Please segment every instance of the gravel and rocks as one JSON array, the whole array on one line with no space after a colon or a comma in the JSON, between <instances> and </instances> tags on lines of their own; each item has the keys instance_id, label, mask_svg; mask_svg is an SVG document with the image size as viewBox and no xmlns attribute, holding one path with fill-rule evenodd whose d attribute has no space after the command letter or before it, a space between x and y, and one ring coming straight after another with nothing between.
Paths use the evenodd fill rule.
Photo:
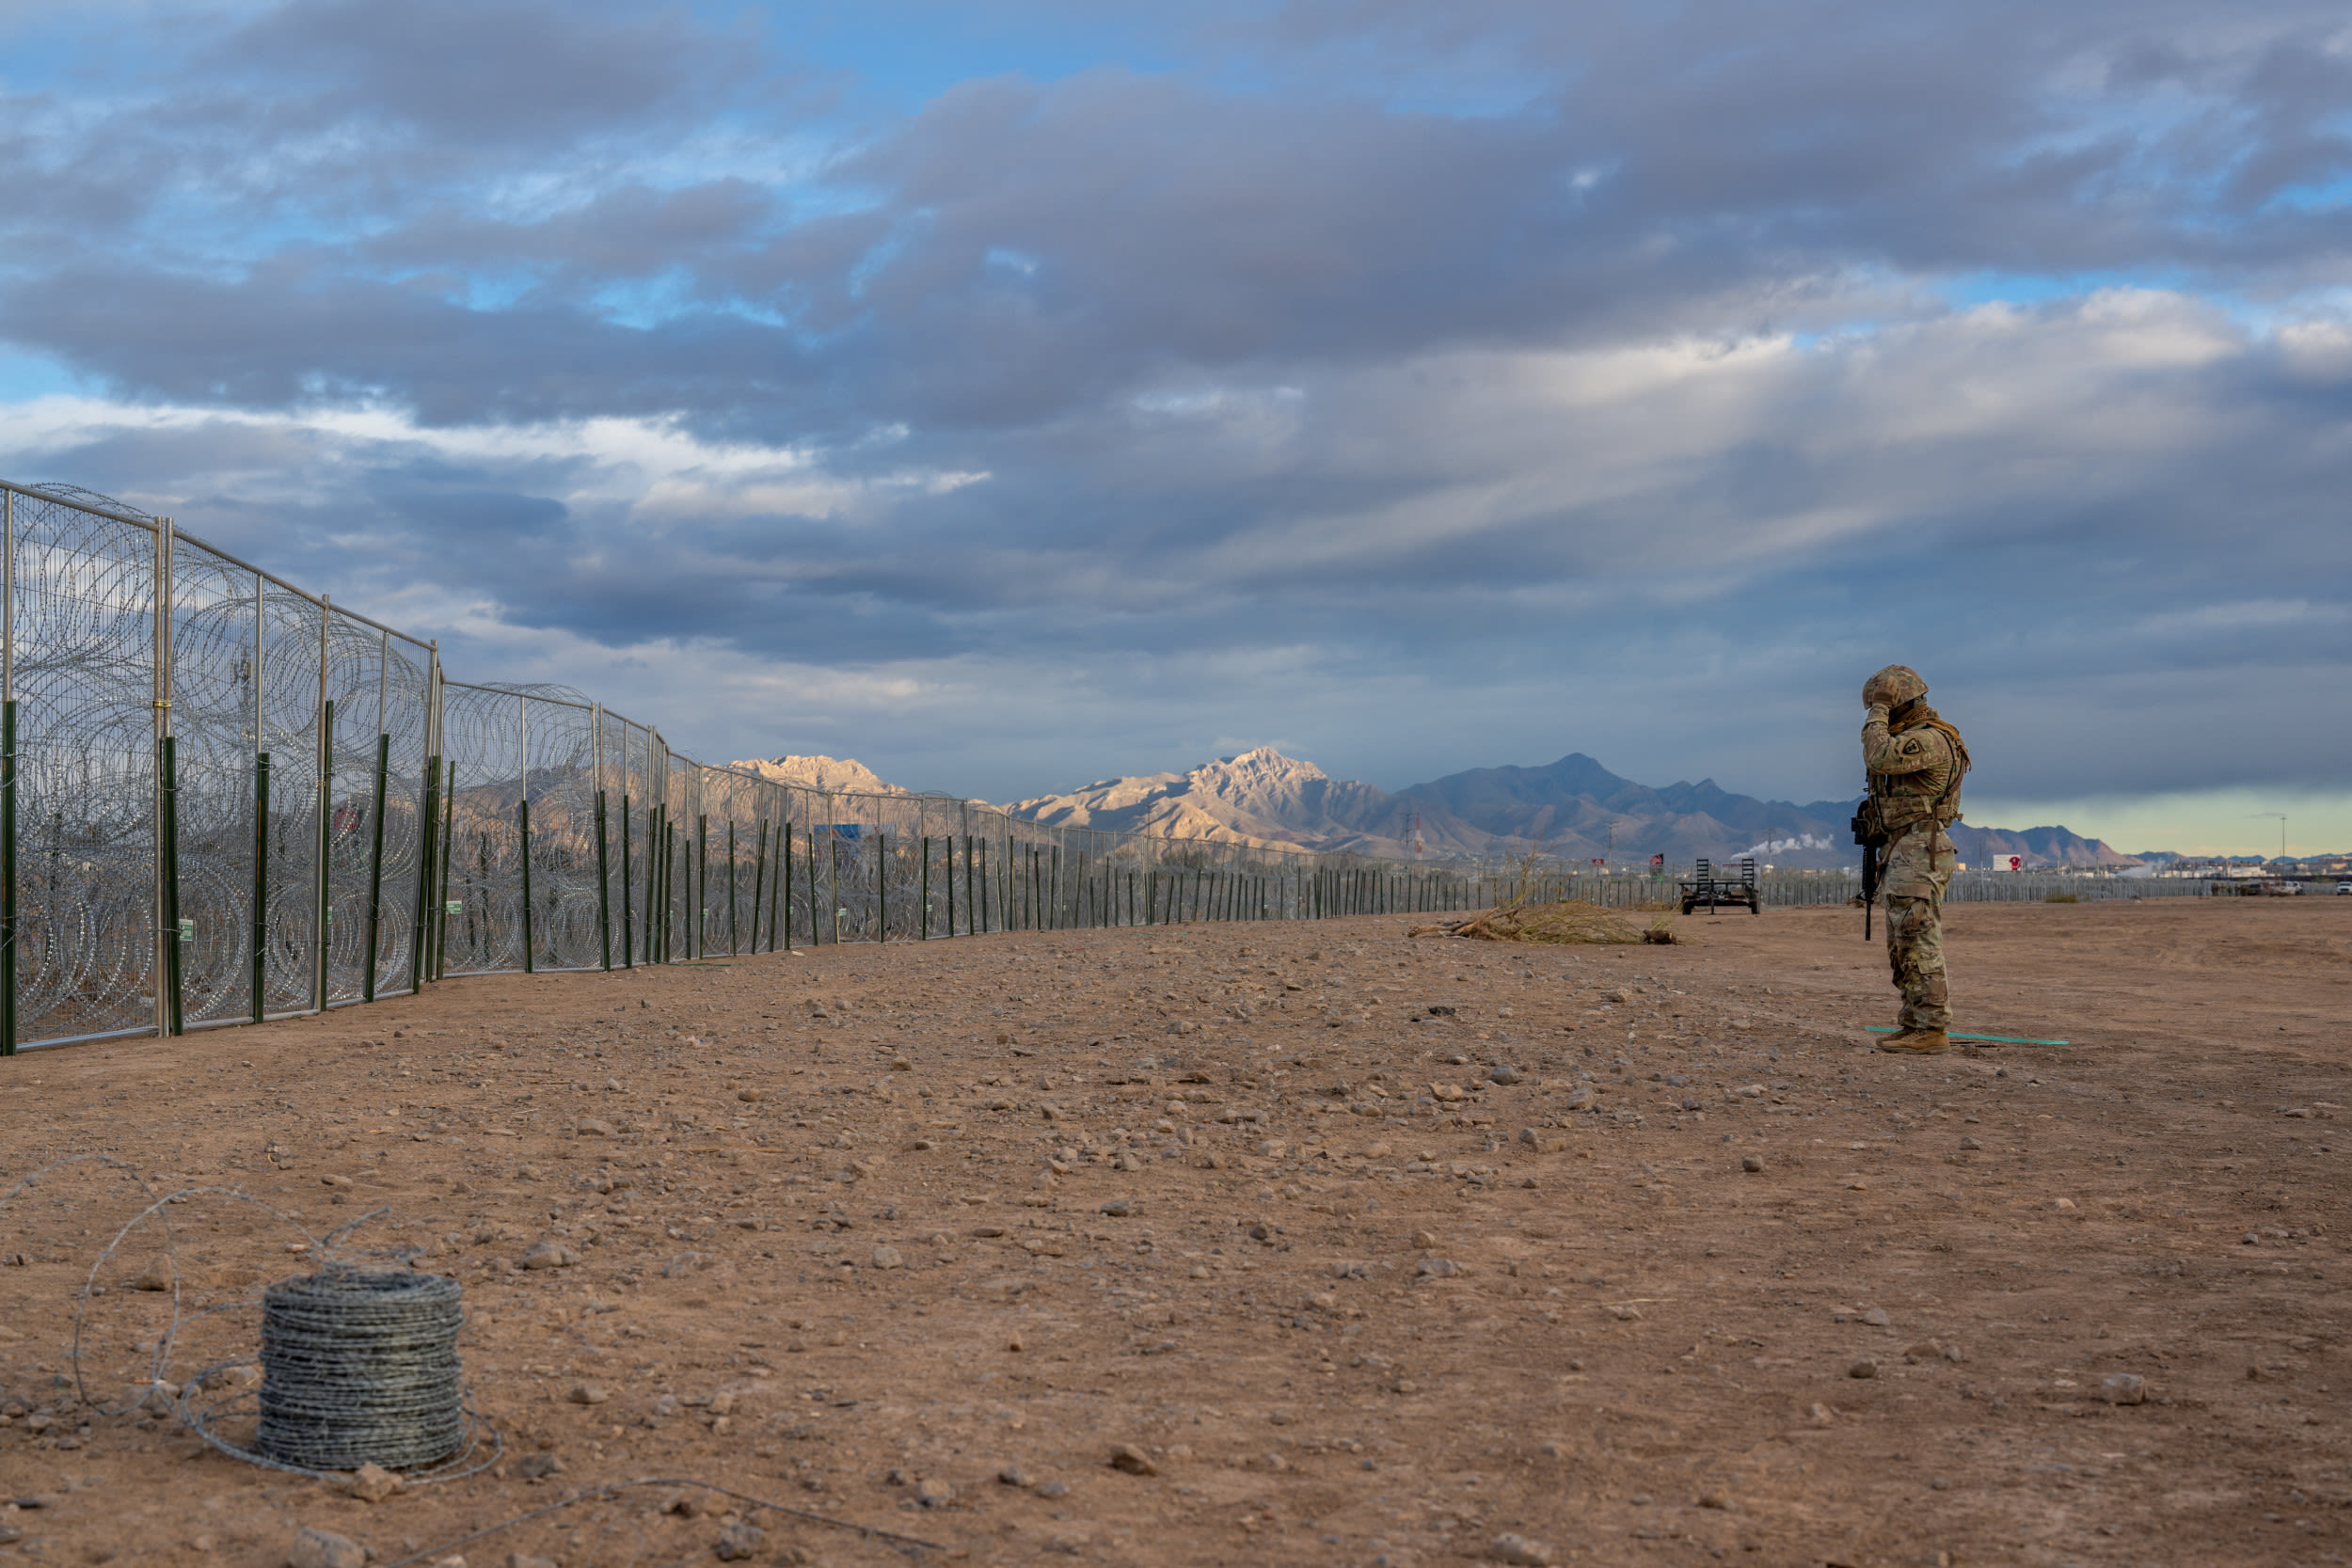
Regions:
<instances>
[{"instance_id":1,"label":"gravel and rocks","mask_svg":"<svg viewBox=\"0 0 2352 1568\"><path fill-rule=\"evenodd\" d=\"M1892 1012L1882 960L1842 909L1684 921L1677 946L1579 950L1406 940L1403 921L1047 933L762 956L724 967L449 980L426 996L172 1041L107 1041L0 1061L0 1148L8 1174L102 1147L135 1159L151 1185L238 1187L324 1229L383 1205L354 1244L401 1249L465 1284L468 1380L507 1448L494 1469L377 1501L240 1468L149 1416L114 1413L169 1312L156 1245L121 1249L88 1301L93 1408L63 1375L84 1275L136 1189L80 1165L0 1212L0 1474L22 1478L3 1520L54 1560L273 1560L299 1524L396 1558L608 1481L675 1476L939 1542L977 1560L1502 1561L1502 1539L1584 1562L1678 1552L1710 1560L1993 1561L2024 1539L2051 1560L2121 1561L2098 1522L2124 1518L2181 1560L2352 1552L2328 1476L2352 1472L2332 1345L2350 1341L2341 1115L2352 1102L2327 989L2352 942L2352 900L2149 901L2146 905L1955 906L1947 929L1963 1022L2070 1043L1904 1059L1873 1051L1858 1028ZM699 1492L709 1507L662 1513L655 1498L581 1505L463 1556L572 1562L617 1529L648 1560L707 1560L734 1524L766 1531L754 1560L903 1561L889 1548ZM222 1304L310 1262L252 1206L199 1197L170 1207L186 1309ZM205 1052L246 1061L225 1091Z\"/></svg>"}]
</instances>

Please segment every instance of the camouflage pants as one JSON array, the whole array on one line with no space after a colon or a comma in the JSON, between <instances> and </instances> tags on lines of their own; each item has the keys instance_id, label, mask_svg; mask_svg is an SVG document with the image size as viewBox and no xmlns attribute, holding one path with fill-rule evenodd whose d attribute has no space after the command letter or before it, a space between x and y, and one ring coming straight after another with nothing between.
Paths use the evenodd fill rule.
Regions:
<instances>
[{"instance_id":1,"label":"camouflage pants","mask_svg":"<svg viewBox=\"0 0 2352 1568\"><path fill-rule=\"evenodd\" d=\"M1913 827L1888 846L1883 881L1888 954L1893 981L1903 996L1898 1022L1906 1028L1947 1029L1950 1019L1941 922L1941 900L1957 864L1956 848L1941 828L1931 822Z\"/></svg>"}]
</instances>

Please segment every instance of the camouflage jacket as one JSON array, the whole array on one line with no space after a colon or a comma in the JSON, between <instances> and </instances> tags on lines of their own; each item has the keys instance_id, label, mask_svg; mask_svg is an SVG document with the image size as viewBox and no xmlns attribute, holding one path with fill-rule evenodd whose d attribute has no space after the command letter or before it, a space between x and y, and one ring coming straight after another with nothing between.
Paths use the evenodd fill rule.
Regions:
<instances>
[{"instance_id":1,"label":"camouflage jacket","mask_svg":"<svg viewBox=\"0 0 2352 1568\"><path fill-rule=\"evenodd\" d=\"M1872 806L1877 810L1881 829L1891 838L1930 818L1945 826L1960 819L1960 796L1963 769L1945 733L1931 724L1920 723L1898 733L1891 732L1884 709L1872 708L1861 735Z\"/></svg>"}]
</instances>

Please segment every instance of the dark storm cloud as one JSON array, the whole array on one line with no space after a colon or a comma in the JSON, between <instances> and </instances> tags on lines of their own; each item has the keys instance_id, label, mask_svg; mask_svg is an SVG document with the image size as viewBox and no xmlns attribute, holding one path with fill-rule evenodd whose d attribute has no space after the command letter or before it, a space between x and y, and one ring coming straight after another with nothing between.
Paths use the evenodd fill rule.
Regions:
<instances>
[{"instance_id":1,"label":"dark storm cloud","mask_svg":"<svg viewBox=\"0 0 2352 1568\"><path fill-rule=\"evenodd\" d=\"M1350 746L1392 782L1510 753L1530 689L1574 678L1577 713L1639 757L1674 754L1685 705L1761 716L1741 786L1827 794L1807 758L1851 739L1796 710L1917 641L2008 730L2011 793L2090 788L2126 769L2148 786L2342 775L2352 742L2293 721L2293 690L2346 657L2352 351L2336 289L2352 277L2352 52L2334 7L2078 6L1330 4L1190 11L1163 36L1173 69L964 81L902 115L850 119L776 34L667 8L295 4L196 42L119 104L53 83L11 100L0 172L14 245L0 282L0 333L133 400L221 412L217 428L125 423L46 442L45 467L169 499L191 527L344 594L435 588L531 627L619 647L692 639L803 666L993 659L1047 689L1086 670L1109 705L1184 705L1123 656L1260 660L1266 683L1216 665L1236 727ZM1405 678L1441 690L1425 765L1342 689ZM474 433L612 420L661 428L693 447L658 457L559 436L481 444ZM1982 274L2035 303L1963 312L1943 293ZM2153 739L2162 689L2224 746ZM359 406L399 413L399 436L315 423Z\"/></svg>"},{"instance_id":2,"label":"dark storm cloud","mask_svg":"<svg viewBox=\"0 0 2352 1568\"><path fill-rule=\"evenodd\" d=\"M529 302L496 309L474 309L426 287L348 276L308 252L257 265L249 276L225 281L99 265L26 283L0 297L0 331L22 344L51 350L137 396L251 407L279 407L346 399L389 397L409 406L425 425L537 420L695 408L716 418L742 409L817 403L796 341L774 326L711 313L684 316L642 327L622 325L574 304Z\"/></svg>"},{"instance_id":3,"label":"dark storm cloud","mask_svg":"<svg viewBox=\"0 0 2352 1568\"><path fill-rule=\"evenodd\" d=\"M272 9L222 42L208 65L280 81L287 100L318 119L377 119L431 140L544 150L608 132L741 80L755 63L694 26L683 8L629 9L595 4L481 3L477 0L406 0L389 6L369 0L312 0Z\"/></svg>"}]
</instances>

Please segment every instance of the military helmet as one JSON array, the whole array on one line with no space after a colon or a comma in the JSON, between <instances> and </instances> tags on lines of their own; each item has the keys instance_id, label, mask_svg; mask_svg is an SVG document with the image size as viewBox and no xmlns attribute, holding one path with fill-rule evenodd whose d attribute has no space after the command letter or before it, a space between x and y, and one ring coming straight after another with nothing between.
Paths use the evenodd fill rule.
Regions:
<instances>
[{"instance_id":1,"label":"military helmet","mask_svg":"<svg viewBox=\"0 0 2352 1568\"><path fill-rule=\"evenodd\" d=\"M1896 664L1882 668L1866 682L1863 691L1866 705L1880 702L1895 707L1925 695L1930 688L1916 671L1905 665Z\"/></svg>"}]
</instances>

